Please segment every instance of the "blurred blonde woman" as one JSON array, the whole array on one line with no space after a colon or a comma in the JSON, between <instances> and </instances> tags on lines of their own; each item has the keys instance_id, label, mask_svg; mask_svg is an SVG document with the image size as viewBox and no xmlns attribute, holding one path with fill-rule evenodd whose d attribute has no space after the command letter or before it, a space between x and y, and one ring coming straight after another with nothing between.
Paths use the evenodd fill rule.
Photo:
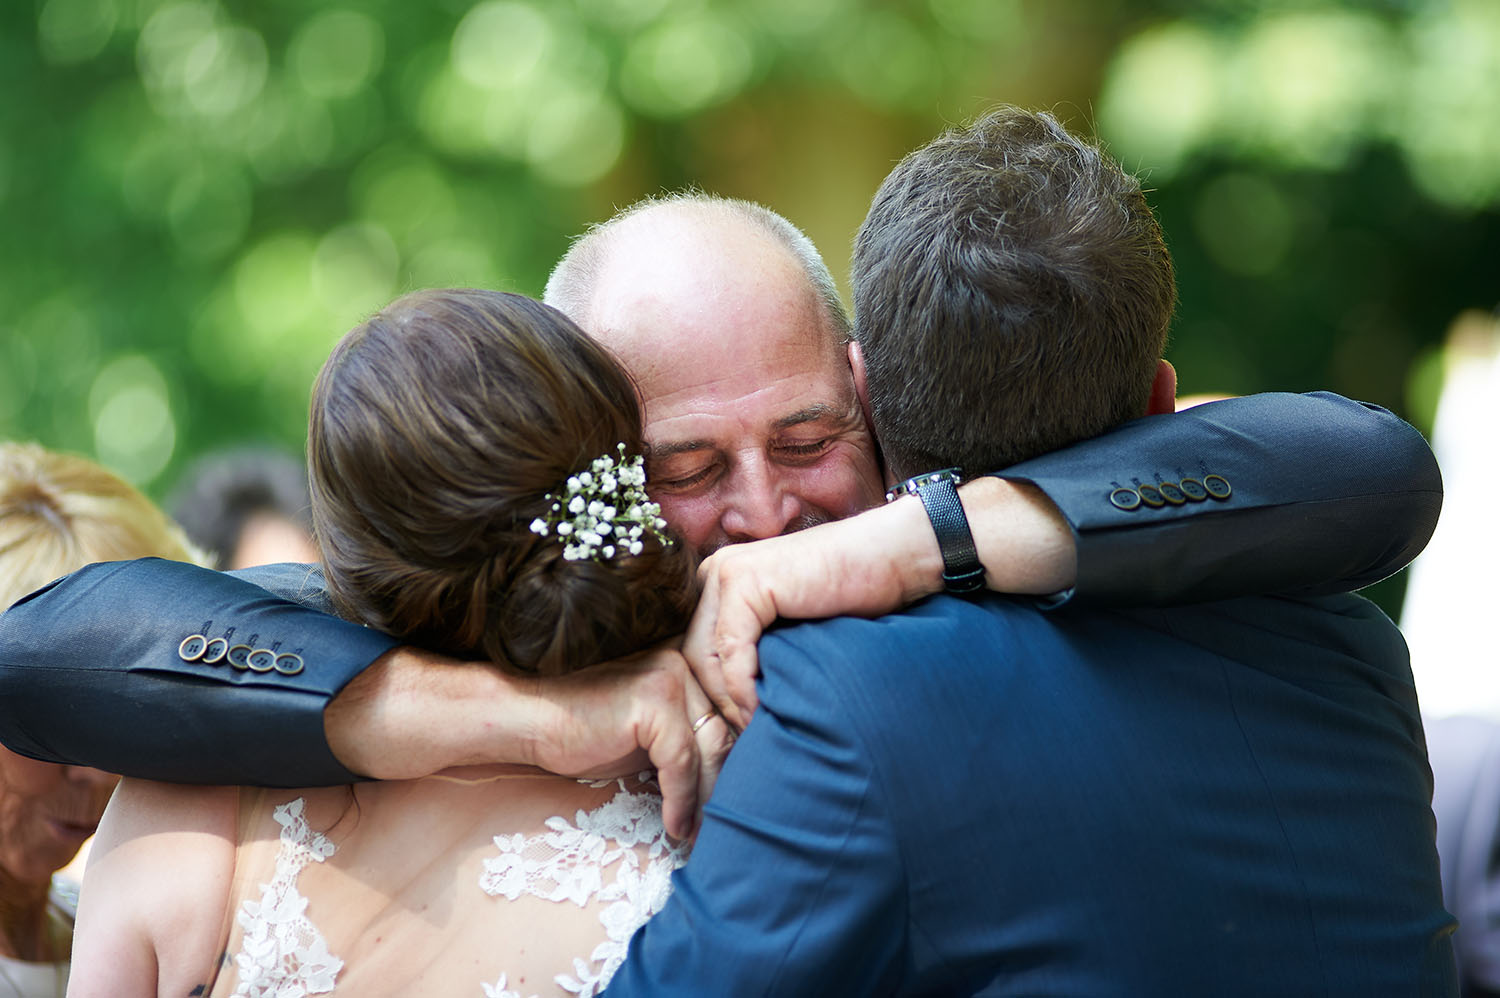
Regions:
<instances>
[{"instance_id":1,"label":"blurred blonde woman","mask_svg":"<svg viewBox=\"0 0 1500 998\"><path fill-rule=\"evenodd\" d=\"M70 862L97 825L117 778L97 770L39 762L0 747L0 998L61 998L66 987L77 888L53 876ZM141 493L105 469L83 458L50 452L34 444L0 443L0 610L57 577L93 562L153 556L190 561L200 560L181 532Z\"/></svg>"}]
</instances>

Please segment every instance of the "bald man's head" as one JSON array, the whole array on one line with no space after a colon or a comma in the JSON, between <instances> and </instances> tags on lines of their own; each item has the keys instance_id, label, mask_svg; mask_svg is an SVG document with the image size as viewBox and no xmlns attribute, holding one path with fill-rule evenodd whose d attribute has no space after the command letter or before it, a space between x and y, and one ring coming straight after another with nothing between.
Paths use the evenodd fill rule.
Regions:
<instances>
[{"instance_id":1,"label":"bald man's head","mask_svg":"<svg viewBox=\"0 0 1500 998\"><path fill-rule=\"evenodd\" d=\"M842 340L848 339L851 325L829 269L811 240L795 225L775 211L757 203L689 191L644 199L622 210L608 220L591 227L574 242L549 276L544 295L545 302L564 312L587 330L584 318L595 297L602 274L608 265L622 261L634 247L659 245L659 240L692 239L695 235L711 249L714 243L710 233L757 232L784 250L826 312L827 329Z\"/></svg>"},{"instance_id":2,"label":"bald man's head","mask_svg":"<svg viewBox=\"0 0 1500 998\"><path fill-rule=\"evenodd\" d=\"M548 281L547 298L613 351L637 382L645 412L649 486L670 523L699 550L770 536L854 513L879 500L881 482L871 438L856 398L844 348L849 324L826 267L806 237L782 217L758 205L691 194L634 206L580 238Z\"/></svg>"}]
</instances>

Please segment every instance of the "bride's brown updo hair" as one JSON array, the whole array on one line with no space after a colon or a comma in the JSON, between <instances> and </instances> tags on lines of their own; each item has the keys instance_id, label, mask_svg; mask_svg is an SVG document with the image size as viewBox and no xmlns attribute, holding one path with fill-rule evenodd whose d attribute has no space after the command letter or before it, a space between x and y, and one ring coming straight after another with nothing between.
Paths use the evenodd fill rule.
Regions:
<instances>
[{"instance_id":1,"label":"bride's brown updo hair","mask_svg":"<svg viewBox=\"0 0 1500 998\"><path fill-rule=\"evenodd\" d=\"M666 546L647 532L641 553L601 561L564 559L560 539L533 534L528 525L549 510L548 493L562 494L566 480L624 443L628 455L642 454L642 420L633 384L612 357L560 312L524 296L480 290L432 290L407 294L346 335L335 348L312 389L308 452L313 521L331 596L351 618L426 647L550 676L632 652L683 628L694 602L694 556L682 542Z\"/></svg>"}]
</instances>

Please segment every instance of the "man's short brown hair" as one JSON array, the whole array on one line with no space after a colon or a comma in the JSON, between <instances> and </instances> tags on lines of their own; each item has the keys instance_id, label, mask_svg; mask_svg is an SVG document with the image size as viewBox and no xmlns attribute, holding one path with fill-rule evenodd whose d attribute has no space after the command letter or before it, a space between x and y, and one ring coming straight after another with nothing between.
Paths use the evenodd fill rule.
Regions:
<instances>
[{"instance_id":1,"label":"man's short brown hair","mask_svg":"<svg viewBox=\"0 0 1500 998\"><path fill-rule=\"evenodd\" d=\"M1144 414L1176 297L1172 266L1161 232L1137 181L1093 145L1070 134L1050 115L1004 106L908 155L882 183L856 239L853 267L856 337L863 351L875 430L892 470L902 476L955 465L974 473L996 470L1088 437Z\"/></svg>"}]
</instances>

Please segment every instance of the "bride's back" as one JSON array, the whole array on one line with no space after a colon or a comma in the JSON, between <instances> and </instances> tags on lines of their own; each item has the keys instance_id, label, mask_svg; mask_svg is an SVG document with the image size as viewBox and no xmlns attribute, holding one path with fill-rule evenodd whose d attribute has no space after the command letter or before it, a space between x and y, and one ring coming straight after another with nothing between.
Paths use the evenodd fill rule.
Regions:
<instances>
[{"instance_id":1,"label":"bride's back","mask_svg":"<svg viewBox=\"0 0 1500 998\"><path fill-rule=\"evenodd\" d=\"M241 790L240 833L222 948L227 958L210 995L274 995L287 998L328 992L365 996L443 995L508 996L596 994L623 957L629 937L667 899L670 873L685 857L663 834L658 797L637 779L586 784L532 771L459 770L415 781L299 791Z\"/></svg>"}]
</instances>

